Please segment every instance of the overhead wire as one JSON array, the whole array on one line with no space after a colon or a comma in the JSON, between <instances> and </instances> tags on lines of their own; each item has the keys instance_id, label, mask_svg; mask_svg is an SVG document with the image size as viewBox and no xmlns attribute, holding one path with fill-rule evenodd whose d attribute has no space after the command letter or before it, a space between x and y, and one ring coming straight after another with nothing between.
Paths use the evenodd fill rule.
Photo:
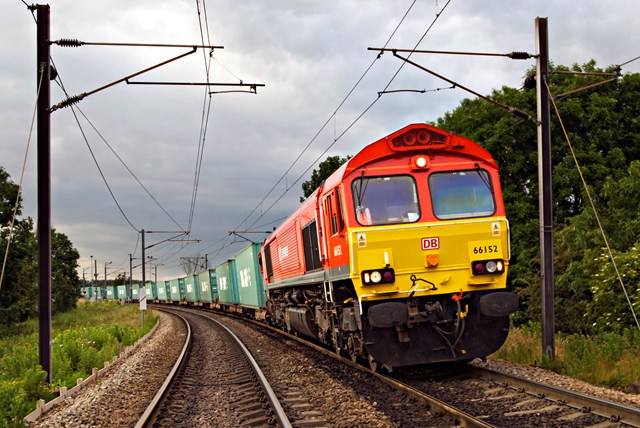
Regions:
<instances>
[{"instance_id":1,"label":"overhead wire","mask_svg":"<svg viewBox=\"0 0 640 428\"><path fill-rule=\"evenodd\" d=\"M179 224L156 198L146 187L129 167L105 138L92 122L79 107L75 106L80 113L91 127L107 146L125 168L136 181L148 195L165 214L183 231L186 230Z\"/></svg>"},{"instance_id":2,"label":"overhead wire","mask_svg":"<svg viewBox=\"0 0 640 428\"><path fill-rule=\"evenodd\" d=\"M45 74L44 72L44 65L41 65L40 71L40 75L32 119L28 135L27 144L23 161L17 193L10 224L8 230L7 242L3 259L2 269L0 273L0 290L2 285L10 248L14 232L14 226L21 195L22 191L22 187L30 145L36 118L39 98L43 79Z\"/></svg>"},{"instance_id":3,"label":"overhead wire","mask_svg":"<svg viewBox=\"0 0 640 428\"><path fill-rule=\"evenodd\" d=\"M295 159L283 174L267 193L253 210L240 222L236 229L240 228L256 211L287 176L290 171L297 163L303 155L315 141L326 127L334 118L337 113L349 98L365 77L379 58L378 56L369 65L337 107ZM384 46L387 46L402 24L414 6L417 0L414 0L409 7L392 33L389 37ZM263 212L253 224L263 216L267 212ZM368 111L375 102L375 101L364 111ZM285 194L291 187L287 185ZM285 195L281 195L276 202L280 200ZM333 145L338 139L334 139ZM272 204L270 208L274 206ZM314 163L311 167L315 165Z\"/></svg>"},{"instance_id":4,"label":"overhead wire","mask_svg":"<svg viewBox=\"0 0 640 428\"><path fill-rule=\"evenodd\" d=\"M203 106L197 152L190 208L188 224L188 230L191 231L196 204L203 159L211 107L212 95L209 91L210 90L208 84L205 88ZM203 27L202 13L200 10L200 1L196 0L196 7L198 18L201 41L204 46L205 40L205 33L208 44L211 40L206 7L206 2L202 0L202 8L204 15L204 30ZM212 56L212 50L208 55L203 51L206 83L209 84ZM207 95L209 99L207 104Z\"/></svg>"},{"instance_id":5,"label":"overhead wire","mask_svg":"<svg viewBox=\"0 0 640 428\"><path fill-rule=\"evenodd\" d=\"M89 143L83 128L76 113L75 107L71 106L74 117L86 144L97 168L109 192L117 207L121 213L128 224L137 232L139 231L131 222L122 209L105 177L92 149ZM55 81L65 94L68 98L68 92L67 92L61 77L60 72L58 72L57 76ZM50 57L53 66L58 70L52 57Z\"/></svg>"},{"instance_id":6,"label":"overhead wire","mask_svg":"<svg viewBox=\"0 0 640 428\"><path fill-rule=\"evenodd\" d=\"M609 257L615 270L616 276L629 306L638 329L640 332L640 323L634 309L628 293L621 276L616 262L614 257L608 240L594 202L584 177L576 155L558 109L550 88L547 81L544 81L545 85L563 133L568 146L574 161L584 189L589 201L604 242Z\"/></svg>"},{"instance_id":7,"label":"overhead wire","mask_svg":"<svg viewBox=\"0 0 640 428\"><path fill-rule=\"evenodd\" d=\"M291 185L287 187L284 192L248 227L253 226L256 222L264 216L287 192L307 174L310 169L314 167L323 156L374 106L379 101L380 97L376 97L347 127L343 132L338 135L334 140L311 164ZM416 49L424 39L444 11L448 6L452 0L448 0L441 10L427 28L413 48ZM334 116L339 108L340 108L366 75L375 62L381 57L378 55L359 80L329 119ZM383 92L387 90L404 67L405 63L402 63L395 72L382 91ZM414 1L409 8L383 47L386 47L404 20L415 3ZM295 163L311 144L312 140L294 162ZM242 225L257 208L257 207L239 224ZM314 137L314 141L326 125L327 121L321 130ZM258 206L262 204L266 198L265 196ZM288 172L293 166L292 164L287 171ZM276 186L281 182L282 178L276 184ZM269 192L267 196L271 193L275 186ZM412 56L409 53L408 57Z\"/></svg>"}]
</instances>

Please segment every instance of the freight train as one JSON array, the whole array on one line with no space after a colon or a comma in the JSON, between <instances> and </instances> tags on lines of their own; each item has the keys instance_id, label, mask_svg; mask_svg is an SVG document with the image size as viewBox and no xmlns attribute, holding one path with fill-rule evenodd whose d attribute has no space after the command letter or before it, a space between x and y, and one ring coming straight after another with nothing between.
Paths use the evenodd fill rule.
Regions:
<instances>
[{"instance_id":1,"label":"freight train","mask_svg":"<svg viewBox=\"0 0 640 428\"><path fill-rule=\"evenodd\" d=\"M503 203L497 164L489 153L473 141L426 124L411 124L367 146L341 166L286 220L260 244L251 244L233 258L200 275L158 283L146 288L150 298L160 302L196 304L249 315L293 333L308 336L356 360L368 361L373 369L381 365L387 368L469 360L491 354L502 346L509 332L509 315L518 309L518 297L505 289L510 255L509 227Z\"/></svg>"}]
</instances>

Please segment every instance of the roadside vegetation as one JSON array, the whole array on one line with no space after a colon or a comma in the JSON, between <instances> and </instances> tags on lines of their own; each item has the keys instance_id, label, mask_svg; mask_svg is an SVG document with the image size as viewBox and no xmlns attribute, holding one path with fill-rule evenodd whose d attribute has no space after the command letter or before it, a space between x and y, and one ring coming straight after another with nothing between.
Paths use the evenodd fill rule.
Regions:
<instances>
[{"instance_id":1,"label":"roadside vegetation","mask_svg":"<svg viewBox=\"0 0 640 428\"><path fill-rule=\"evenodd\" d=\"M13 326L0 328L0 427L22 426L22 419L35 408L38 399L49 401L56 397L56 391L61 387L71 388L75 386L79 377L85 379L91 375L93 368L102 368L105 361L110 361L126 347L131 345L143 336L140 311L137 305L121 305L115 302L86 303L81 299L77 309L54 316L52 322L52 384L49 388L45 383L46 373L39 365L38 332L38 323L36 319L29 320ZM145 316L145 334L156 324L157 315L148 310Z\"/></svg>"},{"instance_id":2,"label":"roadside vegetation","mask_svg":"<svg viewBox=\"0 0 640 428\"><path fill-rule=\"evenodd\" d=\"M542 342L541 325L537 323L531 323L520 327L512 329L504 346L489 358L499 358L523 365L537 366L593 384L621 389L625 389L631 384L640 382L640 335L636 329L625 329L622 334L612 333L603 333L593 336L587 336L579 334L559 334L555 336L556 354L555 359L542 358Z\"/></svg>"}]
</instances>

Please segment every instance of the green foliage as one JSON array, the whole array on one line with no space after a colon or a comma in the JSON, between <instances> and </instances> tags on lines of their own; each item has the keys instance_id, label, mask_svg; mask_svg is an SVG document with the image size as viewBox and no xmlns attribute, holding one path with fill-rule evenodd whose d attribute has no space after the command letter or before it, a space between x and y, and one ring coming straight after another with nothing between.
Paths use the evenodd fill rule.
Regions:
<instances>
[{"instance_id":1,"label":"green foliage","mask_svg":"<svg viewBox=\"0 0 640 428\"><path fill-rule=\"evenodd\" d=\"M52 377L54 388L65 386L69 388L75 386L78 378L87 378L91 373L93 368L102 368L105 361L109 361L125 347L131 345L143 335L139 325L140 314L136 305L124 306L109 302L84 305L75 310L63 313L53 318L52 355L53 364ZM0 427L20 425L23 417L35 408L36 401L41 398L48 402L54 395L53 389L49 388L45 382L47 374L39 367L37 324L33 321L17 324L12 334L0 338ZM158 318L152 314L146 318L145 332L149 332Z\"/></svg>"},{"instance_id":2,"label":"green foliage","mask_svg":"<svg viewBox=\"0 0 640 428\"><path fill-rule=\"evenodd\" d=\"M590 336L579 334L574 334L558 337L556 341L556 354L554 359L542 354L541 343L541 328L539 323L530 323L518 328L512 329L504 346L490 357L504 359L524 365L538 365L558 373L574 377L596 385L603 385L622 388L640 381L640 334L637 330L625 329L620 334L612 333L601 333L596 336Z\"/></svg>"},{"instance_id":3,"label":"green foliage","mask_svg":"<svg viewBox=\"0 0 640 428\"><path fill-rule=\"evenodd\" d=\"M598 268L597 272L588 280L593 296L593 300L589 305L585 316L598 331L622 332L628 326L634 326L637 322L632 313L627 300L629 299L636 315L640 312L640 252L637 245L622 253L614 252L615 268L607 253L603 253L593 260L592 264ZM621 275L619 281L616 271Z\"/></svg>"},{"instance_id":4,"label":"green foliage","mask_svg":"<svg viewBox=\"0 0 640 428\"><path fill-rule=\"evenodd\" d=\"M324 181L327 178L343 164L352 157L350 156L343 158L336 156L329 156L324 161L320 162L318 170L314 169L310 180L306 181L302 184L303 194L304 196L300 198L300 202L302 202L314 192Z\"/></svg>"},{"instance_id":5,"label":"green foliage","mask_svg":"<svg viewBox=\"0 0 640 428\"><path fill-rule=\"evenodd\" d=\"M4 258L7 241L11 236L11 244L7 258L6 269L0 289L0 325L14 325L36 315L36 305L38 292L37 277L37 253L38 249L32 219L16 219L13 225L13 233L10 234L10 226L13 213L13 206L16 201L18 186L11 182L8 174L0 166L0 258ZM57 313L74 308L80 292L80 283L77 273L79 254L66 235L53 230L51 239L52 249L52 312ZM21 213L19 200L16 215Z\"/></svg>"}]
</instances>

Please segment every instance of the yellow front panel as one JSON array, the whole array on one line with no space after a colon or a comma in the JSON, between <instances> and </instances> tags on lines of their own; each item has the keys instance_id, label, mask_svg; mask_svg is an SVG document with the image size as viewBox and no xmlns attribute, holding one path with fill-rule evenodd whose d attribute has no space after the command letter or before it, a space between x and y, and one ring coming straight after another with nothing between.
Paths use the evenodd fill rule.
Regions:
<instances>
[{"instance_id":1,"label":"yellow front panel","mask_svg":"<svg viewBox=\"0 0 640 428\"><path fill-rule=\"evenodd\" d=\"M504 288L506 283L506 267L509 256L509 233L507 220L503 218L489 218L458 221L372 227L353 229L349 230L349 242L351 253L351 276L360 299L393 298L407 297L413 290L415 296L430 295L484 289ZM396 280L391 284L362 285L360 275L363 270L380 269L388 266L395 270ZM505 273L490 275L472 275L471 266L473 260L501 259L505 260ZM414 282L410 279L413 274L419 280Z\"/></svg>"}]
</instances>

